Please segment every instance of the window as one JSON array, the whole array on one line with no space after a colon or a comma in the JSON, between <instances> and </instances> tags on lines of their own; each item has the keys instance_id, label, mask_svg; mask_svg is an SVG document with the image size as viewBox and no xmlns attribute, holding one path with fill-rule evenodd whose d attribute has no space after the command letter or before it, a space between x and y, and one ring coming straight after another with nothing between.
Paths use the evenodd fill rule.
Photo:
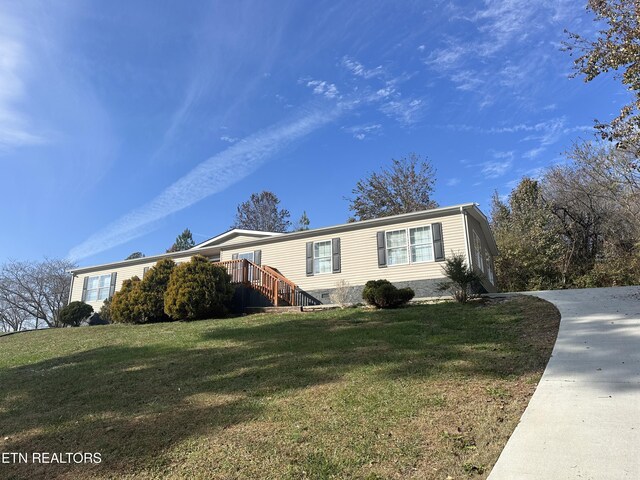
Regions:
<instances>
[{"instance_id":1,"label":"window","mask_svg":"<svg viewBox=\"0 0 640 480\"><path fill-rule=\"evenodd\" d=\"M425 226L413 228L385 232L387 263L388 266L412 263L430 262L434 261L434 255L432 231L431 226Z\"/></svg>"},{"instance_id":2,"label":"window","mask_svg":"<svg viewBox=\"0 0 640 480\"><path fill-rule=\"evenodd\" d=\"M84 302L91 302L102 301L108 299L111 285L111 274L89 277L87 283L87 288L85 294Z\"/></svg>"},{"instance_id":3,"label":"window","mask_svg":"<svg viewBox=\"0 0 640 480\"><path fill-rule=\"evenodd\" d=\"M331 241L314 242L313 255L314 274L331 273L332 269L332 252Z\"/></svg>"},{"instance_id":4,"label":"window","mask_svg":"<svg viewBox=\"0 0 640 480\"><path fill-rule=\"evenodd\" d=\"M474 238L474 248L476 259L476 263L479 269L483 272L484 272L484 266L482 254L482 249L481 242L480 238L476 232L475 231L473 232Z\"/></svg>"},{"instance_id":5,"label":"window","mask_svg":"<svg viewBox=\"0 0 640 480\"><path fill-rule=\"evenodd\" d=\"M249 261L254 262L254 253L252 250L251 252L247 252L241 253L238 254L238 259L245 259Z\"/></svg>"},{"instance_id":6,"label":"window","mask_svg":"<svg viewBox=\"0 0 640 480\"><path fill-rule=\"evenodd\" d=\"M434 255L431 228L430 226L414 228L409 230L410 234L410 243L411 263L430 262L434 260Z\"/></svg>"},{"instance_id":7,"label":"window","mask_svg":"<svg viewBox=\"0 0 640 480\"><path fill-rule=\"evenodd\" d=\"M492 264L492 260L488 250L485 250L485 257L486 261L487 275L488 279L491 284L495 284L494 281L494 277Z\"/></svg>"}]
</instances>

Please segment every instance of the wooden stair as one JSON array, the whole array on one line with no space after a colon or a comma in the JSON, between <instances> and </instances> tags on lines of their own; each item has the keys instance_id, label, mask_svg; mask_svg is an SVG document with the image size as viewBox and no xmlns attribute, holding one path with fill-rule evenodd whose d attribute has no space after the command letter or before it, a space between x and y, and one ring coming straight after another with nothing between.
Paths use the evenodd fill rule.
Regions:
<instances>
[{"instance_id":1,"label":"wooden stair","mask_svg":"<svg viewBox=\"0 0 640 480\"><path fill-rule=\"evenodd\" d=\"M273 307L297 307L299 289L295 284L281 274L278 270L271 267L258 265L246 259L227 260L214 263L225 268L230 275L232 284L240 284L248 288L254 289L267 298L272 303Z\"/></svg>"}]
</instances>

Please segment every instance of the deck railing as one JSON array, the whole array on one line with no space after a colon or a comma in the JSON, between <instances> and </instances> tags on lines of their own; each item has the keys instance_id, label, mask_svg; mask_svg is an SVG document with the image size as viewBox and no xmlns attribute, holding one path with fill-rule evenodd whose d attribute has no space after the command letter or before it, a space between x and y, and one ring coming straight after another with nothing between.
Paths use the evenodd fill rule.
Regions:
<instances>
[{"instance_id":1,"label":"deck railing","mask_svg":"<svg viewBox=\"0 0 640 480\"><path fill-rule=\"evenodd\" d=\"M215 264L225 267L231 278L232 284L240 284L254 289L259 292L270 300L274 306L278 306L287 305L296 306L297 302L296 285L273 268L266 266L261 266L245 259L238 259L219 262Z\"/></svg>"}]
</instances>

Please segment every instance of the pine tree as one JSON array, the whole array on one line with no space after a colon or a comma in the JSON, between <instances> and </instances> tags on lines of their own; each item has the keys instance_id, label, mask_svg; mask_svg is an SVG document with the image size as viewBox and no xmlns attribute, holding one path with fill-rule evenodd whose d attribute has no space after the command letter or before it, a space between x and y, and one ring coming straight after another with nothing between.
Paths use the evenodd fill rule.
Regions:
<instances>
[{"instance_id":1,"label":"pine tree","mask_svg":"<svg viewBox=\"0 0 640 480\"><path fill-rule=\"evenodd\" d=\"M306 213L306 211L303 211L303 213L297 223L296 230L297 231L304 231L309 230L310 221Z\"/></svg>"},{"instance_id":2,"label":"pine tree","mask_svg":"<svg viewBox=\"0 0 640 480\"><path fill-rule=\"evenodd\" d=\"M176 239L174 243L167 251L167 253L182 251L187 250L195 246L191 231L187 227Z\"/></svg>"}]
</instances>

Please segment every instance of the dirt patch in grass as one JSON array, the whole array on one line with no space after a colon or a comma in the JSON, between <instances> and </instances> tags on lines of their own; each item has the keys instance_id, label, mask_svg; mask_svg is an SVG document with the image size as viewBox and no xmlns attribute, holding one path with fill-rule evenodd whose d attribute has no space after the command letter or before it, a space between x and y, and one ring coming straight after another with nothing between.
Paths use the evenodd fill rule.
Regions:
<instances>
[{"instance_id":1,"label":"dirt patch in grass","mask_svg":"<svg viewBox=\"0 0 640 480\"><path fill-rule=\"evenodd\" d=\"M263 315L204 322L66 329L0 339L0 452L101 452L103 462L97 465L0 465L0 478L217 478L221 479L342 478L485 478L520 418L547 363L557 334L559 314L551 304L532 297L512 297L500 303L462 305L447 303L407 307L396 311L334 310L301 315Z\"/></svg>"}]
</instances>

